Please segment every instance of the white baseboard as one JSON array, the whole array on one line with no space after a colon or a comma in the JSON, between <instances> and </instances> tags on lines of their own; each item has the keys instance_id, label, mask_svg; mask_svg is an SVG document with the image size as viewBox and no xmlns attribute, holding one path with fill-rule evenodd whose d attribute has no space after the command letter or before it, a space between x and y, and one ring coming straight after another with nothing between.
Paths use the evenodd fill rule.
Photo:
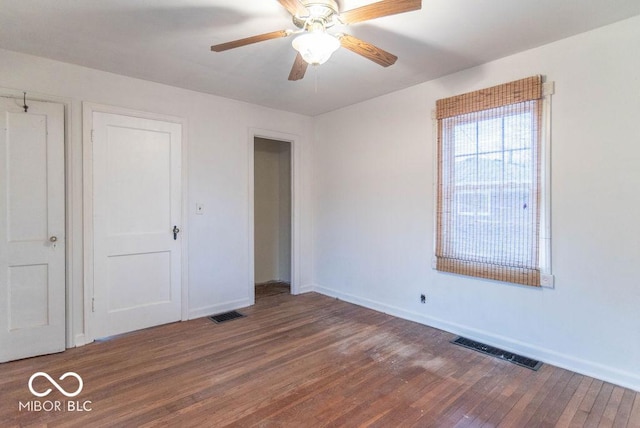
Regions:
<instances>
[{"instance_id":1,"label":"white baseboard","mask_svg":"<svg viewBox=\"0 0 640 428\"><path fill-rule=\"evenodd\" d=\"M515 353L522 354L530 358L536 359L548 364L552 365L640 392L640 375L618 369L595 362L582 359L569 355L560 353L553 350L529 345L523 342L486 331L417 313L369 299L356 296L315 284L312 291L385 313L432 327L488 344Z\"/></svg>"},{"instance_id":2,"label":"white baseboard","mask_svg":"<svg viewBox=\"0 0 640 428\"><path fill-rule=\"evenodd\" d=\"M74 340L74 347L78 347L86 345L87 343L85 334L76 334Z\"/></svg>"},{"instance_id":3,"label":"white baseboard","mask_svg":"<svg viewBox=\"0 0 640 428\"><path fill-rule=\"evenodd\" d=\"M189 319L194 319L217 314L228 311L250 306L254 304L252 300L248 298L227 302L215 305L197 308L189 310Z\"/></svg>"},{"instance_id":4,"label":"white baseboard","mask_svg":"<svg viewBox=\"0 0 640 428\"><path fill-rule=\"evenodd\" d=\"M312 292L316 289L315 288L313 284L306 284L301 286L300 287L299 285L297 294L302 294Z\"/></svg>"}]
</instances>

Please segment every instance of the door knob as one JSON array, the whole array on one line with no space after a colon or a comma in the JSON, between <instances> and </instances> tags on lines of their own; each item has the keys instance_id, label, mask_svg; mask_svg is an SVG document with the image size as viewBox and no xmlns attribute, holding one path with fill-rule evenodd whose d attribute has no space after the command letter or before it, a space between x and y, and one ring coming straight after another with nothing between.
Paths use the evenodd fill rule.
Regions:
<instances>
[{"instance_id":1,"label":"door knob","mask_svg":"<svg viewBox=\"0 0 640 428\"><path fill-rule=\"evenodd\" d=\"M50 242L57 242L58 238L55 236L51 236L49 239Z\"/></svg>"}]
</instances>

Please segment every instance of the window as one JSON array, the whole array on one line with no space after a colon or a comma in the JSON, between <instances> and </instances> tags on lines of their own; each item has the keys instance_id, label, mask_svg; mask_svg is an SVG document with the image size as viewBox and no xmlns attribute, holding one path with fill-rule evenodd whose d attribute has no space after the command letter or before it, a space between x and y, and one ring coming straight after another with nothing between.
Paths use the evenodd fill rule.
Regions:
<instances>
[{"instance_id":1,"label":"window","mask_svg":"<svg viewBox=\"0 0 640 428\"><path fill-rule=\"evenodd\" d=\"M540 287L541 262L541 205L541 201L542 114L543 94L541 76L529 78L466 94L440 100L436 104L436 116L438 127L437 157L438 165L437 189L436 268L441 271Z\"/></svg>"}]
</instances>

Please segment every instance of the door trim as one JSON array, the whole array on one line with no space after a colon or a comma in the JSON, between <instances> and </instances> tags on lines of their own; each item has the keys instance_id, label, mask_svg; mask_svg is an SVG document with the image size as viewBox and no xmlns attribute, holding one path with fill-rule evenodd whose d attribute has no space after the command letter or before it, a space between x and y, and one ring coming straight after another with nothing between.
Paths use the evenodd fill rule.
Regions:
<instances>
[{"instance_id":1,"label":"door trim","mask_svg":"<svg viewBox=\"0 0 640 428\"><path fill-rule=\"evenodd\" d=\"M291 294L295 295L300 294L300 253L301 249L300 236L301 225L300 214L300 207L302 199L301 192L302 188L301 184L300 159L302 153L300 140L299 136L280 132L256 128L250 128L248 142L248 245L248 254L249 294L251 303L255 304L255 270L254 205L254 144L255 138L262 138L290 143L291 151Z\"/></svg>"},{"instance_id":2,"label":"door trim","mask_svg":"<svg viewBox=\"0 0 640 428\"><path fill-rule=\"evenodd\" d=\"M93 258L94 254L93 229L93 148L92 144L93 112L114 114L144 119L163 121L180 124L182 129L182 136L181 147L182 153L181 176L182 183L181 190L181 212L182 216L181 235L181 321L188 320L188 203L188 178L187 167L188 163L187 122L185 118L147 112L88 102L82 102L83 133L82 137L83 157L83 235L84 249L83 253L84 269L84 321L85 343L93 342L96 338L92 334L91 325L93 318L92 304L94 285L94 271Z\"/></svg>"}]
</instances>

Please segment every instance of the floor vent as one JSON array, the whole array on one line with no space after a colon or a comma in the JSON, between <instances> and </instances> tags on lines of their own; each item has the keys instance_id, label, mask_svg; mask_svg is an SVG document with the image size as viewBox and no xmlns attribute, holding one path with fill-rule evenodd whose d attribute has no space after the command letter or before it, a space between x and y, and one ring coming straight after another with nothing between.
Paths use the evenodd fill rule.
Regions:
<instances>
[{"instance_id":1,"label":"floor vent","mask_svg":"<svg viewBox=\"0 0 640 428\"><path fill-rule=\"evenodd\" d=\"M220 323L232 320L239 318L245 317L246 316L240 313L241 312L233 311L232 311L224 313L208 317L211 320L216 323Z\"/></svg>"},{"instance_id":2,"label":"floor vent","mask_svg":"<svg viewBox=\"0 0 640 428\"><path fill-rule=\"evenodd\" d=\"M490 355L513 363L526 368L537 371L542 366L542 362L525 357L488 345L465 338L461 337L458 337L450 343L452 343Z\"/></svg>"}]
</instances>

